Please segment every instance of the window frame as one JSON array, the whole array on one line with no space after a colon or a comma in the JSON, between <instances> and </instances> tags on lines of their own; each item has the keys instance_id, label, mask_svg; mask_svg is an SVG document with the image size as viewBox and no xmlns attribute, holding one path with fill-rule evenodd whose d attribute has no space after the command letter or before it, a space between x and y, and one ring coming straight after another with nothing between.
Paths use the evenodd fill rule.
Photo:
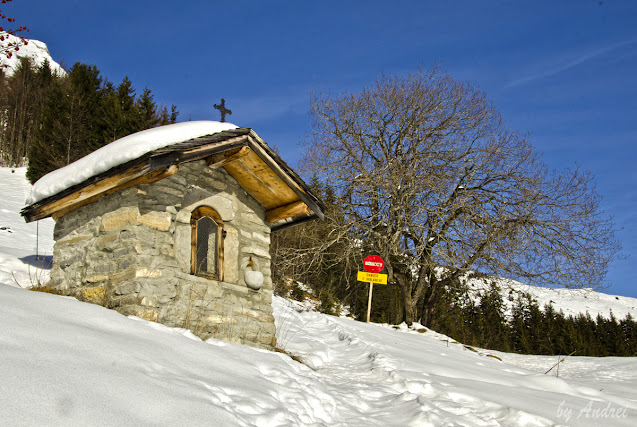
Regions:
<instances>
[{"instance_id":1,"label":"window frame","mask_svg":"<svg viewBox=\"0 0 637 427\"><path fill-rule=\"evenodd\" d=\"M223 229L223 221L217 211L208 206L198 206L191 214L191 274L197 276L219 281L223 281L223 272L224 246L223 241L225 237L225 232ZM217 227L216 231L217 235L216 242L216 273L210 273L197 271L197 252L198 222L205 217L211 219Z\"/></svg>"}]
</instances>

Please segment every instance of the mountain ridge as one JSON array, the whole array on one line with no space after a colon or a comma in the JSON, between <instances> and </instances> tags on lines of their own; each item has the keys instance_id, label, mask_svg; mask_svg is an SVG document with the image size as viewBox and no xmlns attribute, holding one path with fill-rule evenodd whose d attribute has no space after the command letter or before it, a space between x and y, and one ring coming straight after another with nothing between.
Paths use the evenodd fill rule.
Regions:
<instances>
[{"instance_id":1,"label":"mountain ridge","mask_svg":"<svg viewBox=\"0 0 637 427\"><path fill-rule=\"evenodd\" d=\"M45 60L48 61L52 71L59 76L66 75L66 72L59 63L54 60L51 55L46 44L42 41L24 38L28 43L20 46L18 51L12 51L11 58L4 55L0 55L0 67L3 67L6 76L12 76L18 68L21 58L28 58L31 63L34 67L39 67ZM5 46L10 43L21 43L20 38L7 33L2 33L6 39L1 43Z\"/></svg>"}]
</instances>

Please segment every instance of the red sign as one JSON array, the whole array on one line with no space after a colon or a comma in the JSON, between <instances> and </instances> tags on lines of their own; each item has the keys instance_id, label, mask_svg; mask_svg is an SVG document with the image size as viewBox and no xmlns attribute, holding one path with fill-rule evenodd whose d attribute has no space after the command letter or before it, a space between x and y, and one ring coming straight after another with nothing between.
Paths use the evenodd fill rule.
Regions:
<instances>
[{"instance_id":1,"label":"red sign","mask_svg":"<svg viewBox=\"0 0 637 427\"><path fill-rule=\"evenodd\" d=\"M365 270L370 273L378 273L383 270L384 266L384 262L382 258L376 255L370 255L365 258L363 264Z\"/></svg>"}]
</instances>

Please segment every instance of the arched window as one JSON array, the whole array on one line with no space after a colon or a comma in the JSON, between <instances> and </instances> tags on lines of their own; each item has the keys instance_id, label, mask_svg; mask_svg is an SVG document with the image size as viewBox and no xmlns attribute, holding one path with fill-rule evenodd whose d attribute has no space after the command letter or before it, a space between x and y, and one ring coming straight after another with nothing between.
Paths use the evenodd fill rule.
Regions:
<instances>
[{"instance_id":1,"label":"arched window","mask_svg":"<svg viewBox=\"0 0 637 427\"><path fill-rule=\"evenodd\" d=\"M223 229L223 222L220 216L213 208L202 206L194 210L191 217L191 227L192 231L191 238L191 274L221 281L223 278L223 239L225 233Z\"/></svg>"}]
</instances>

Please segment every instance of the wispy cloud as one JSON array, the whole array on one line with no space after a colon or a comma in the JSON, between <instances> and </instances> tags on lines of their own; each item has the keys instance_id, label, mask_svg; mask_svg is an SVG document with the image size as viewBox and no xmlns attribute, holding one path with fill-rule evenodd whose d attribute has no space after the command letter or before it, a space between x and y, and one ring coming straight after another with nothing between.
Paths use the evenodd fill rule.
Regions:
<instances>
[{"instance_id":1,"label":"wispy cloud","mask_svg":"<svg viewBox=\"0 0 637 427\"><path fill-rule=\"evenodd\" d=\"M589 51L572 59L563 60L559 63L549 64L543 69L528 74L518 79L512 81L506 84L504 88L511 88L527 84L536 80L554 75L573 68L581 64L626 46L637 44L637 39L630 39L625 41L620 42L607 46Z\"/></svg>"}]
</instances>

